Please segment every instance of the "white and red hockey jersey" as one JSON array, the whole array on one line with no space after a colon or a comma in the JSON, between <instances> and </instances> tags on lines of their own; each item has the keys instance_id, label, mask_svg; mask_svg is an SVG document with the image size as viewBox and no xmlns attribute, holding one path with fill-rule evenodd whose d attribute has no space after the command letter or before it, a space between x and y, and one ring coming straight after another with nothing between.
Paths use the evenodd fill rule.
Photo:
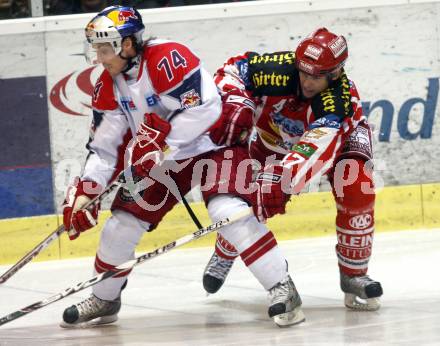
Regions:
<instances>
[{"instance_id":1,"label":"white and red hockey jersey","mask_svg":"<svg viewBox=\"0 0 440 346\"><path fill-rule=\"evenodd\" d=\"M93 119L90 139L87 146L89 153L83 174L83 179L95 181L105 187L123 168L126 145L136 132L146 113L155 113L170 122L172 129L166 139L167 143L171 150L167 155L167 159L179 160L193 157L218 148L211 140L206 132L217 120L221 111L221 100L212 77L202 66L199 58L187 47L179 43L155 39L147 41L136 65L128 74L120 74L114 78L105 70L95 84L92 103L93 109Z\"/></svg>"}]
</instances>

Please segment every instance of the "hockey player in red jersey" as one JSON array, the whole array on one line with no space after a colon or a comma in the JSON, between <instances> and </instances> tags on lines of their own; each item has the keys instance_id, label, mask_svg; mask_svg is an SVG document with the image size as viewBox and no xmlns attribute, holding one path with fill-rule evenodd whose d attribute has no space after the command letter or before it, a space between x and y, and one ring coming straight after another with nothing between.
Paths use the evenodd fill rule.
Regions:
<instances>
[{"instance_id":1,"label":"hockey player in red jersey","mask_svg":"<svg viewBox=\"0 0 440 346\"><path fill-rule=\"evenodd\" d=\"M213 142L207 131L219 121L221 113L221 100L213 79L201 65L199 58L186 46L174 42L156 39L142 40L144 28L140 14L134 8L116 6L105 9L92 19L86 27L87 48L86 55L89 62L103 64L104 70L95 85L93 96L93 119L91 135L88 145L89 153L82 176L69 188L63 207L64 224L71 240L97 224L98 206L90 210L80 209L113 180L128 162L132 164L132 170L125 170L134 185L147 179L146 188L139 192L128 187L119 190L112 204L112 215L103 228L94 266L95 273L105 272L133 258L135 248L143 234L154 229L169 210L197 183L204 186L202 194L210 216L214 222L248 209L256 195L239 191L235 182L241 180L245 189L252 181L252 169L250 165L238 172L239 164L249 158L247 148L220 146ZM249 269L269 293L269 314L279 326L294 324L304 321L300 298L287 271L287 265L272 233L252 215L243 218L218 232L242 254ZM85 300L64 310L62 327L71 327L115 322L121 305L121 291L127 281L128 271L93 285L93 294ZM223 162L227 162L228 176L223 176Z\"/></svg>"},{"instance_id":2,"label":"hockey player in red jersey","mask_svg":"<svg viewBox=\"0 0 440 346\"><path fill-rule=\"evenodd\" d=\"M261 221L276 215L285 213L285 206L292 194L297 194L313 179L326 174L331 184L337 210L336 225L337 240L336 251L339 263L341 288L345 294L345 305L349 308L361 310L377 310L380 306L378 297L382 295L381 285L366 275L371 254L374 228L374 206L375 196L372 178L372 165L371 130L363 115L358 92L353 82L348 79L343 67L349 53L345 37L334 34L322 27L304 39L294 52L288 51L261 55L251 52L230 59L217 71L215 80L224 100L224 109L235 105L234 117L223 117L223 132L228 133L231 141L243 142L243 134L250 131L249 112L244 102L254 102L257 106L254 116L254 132L250 142L250 156L259 163L261 169L256 178L259 190L255 211ZM221 287L238 253L219 233L214 253L205 270L203 281L206 292L214 293ZM229 100L242 97L242 107ZM232 132L231 124L238 124Z\"/></svg>"}]
</instances>

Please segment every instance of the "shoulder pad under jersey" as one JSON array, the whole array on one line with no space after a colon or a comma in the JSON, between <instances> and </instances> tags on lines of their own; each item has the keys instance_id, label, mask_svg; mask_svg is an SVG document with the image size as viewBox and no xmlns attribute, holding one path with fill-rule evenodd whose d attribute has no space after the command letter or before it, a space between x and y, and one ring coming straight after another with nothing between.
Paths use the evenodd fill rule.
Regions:
<instances>
[{"instance_id":1,"label":"shoulder pad under jersey","mask_svg":"<svg viewBox=\"0 0 440 346\"><path fill-rule=\"evenodd\" d=\"M254 52L247 53L248 57L249 78L252 93L256 96L282 96L291 95L296 92L298 81L298 74L295 67L294 52L288 51L283 52L267 53L260 55Z\"/></svg>"},{"instance_id":2,"label":"shoulder pad under jersey","mask_svg":"<svg viewBox=\"0 0 440 346\"><path fill-rule=\"evenodd\" d=\"M344 72L340 78L333 83L325 90L313 98L311 102L312 111L315 119L317 119L325 116L331 114L338 116L341 120L347 117L351 117L354 112L353 106L351 102L351 83Z\"/></svg>"},{"instance_id":3,"label":"shoulder pad under jersey","mask_svg":"<svg viewBox=\"0 0 440 346\"><path fill-rule=\"evenodd\" d=\"M159 94L174 88L195 71L199 69L200 65L200 59L192 53L189 48L181 44L174 42L164 42L155 45L147 46L144 52L144 58L146 62L147 69L154 88Z\"/></svg>"},{"instance_id":4,"label":"shoulder pad under jersey","mask_svg":"<svg viewBox=\"0 0 440 346\"><path fill-rule=\"evenodd\" d=\"M108 110L114 110L118 108L118 104L115 98L113 86L113 80L111 76L108 71L104 70L96 82L94 88L92 98L92 108L103 111Z\"/></svg>"}]
</instances>

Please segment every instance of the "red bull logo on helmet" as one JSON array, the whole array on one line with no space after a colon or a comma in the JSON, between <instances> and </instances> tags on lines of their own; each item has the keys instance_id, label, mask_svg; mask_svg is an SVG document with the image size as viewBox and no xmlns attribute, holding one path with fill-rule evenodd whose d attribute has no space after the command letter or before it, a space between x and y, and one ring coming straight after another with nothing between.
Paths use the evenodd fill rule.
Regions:
<instances>
[{"instance_id":1,"label":"red bull logo on helmet","mask_svg":"<svg viewBox=\"0 0 440 346\"><path fill-rule=\"evenodd\" d=\"M131 19L138 19L137 15L136 14L133 10L129 9L125 9L121 10L118 10L112 11L107 14L107 17L112 20L116 27L124 24Z\"/></svg>"},{"instance_id":2,"label":"red bull logo on helmet","mask_svg":"<svg viewBox=\"0 0 440 346\"><path fill-rule=\"evenodd\" d=\"M118 19L121 21L126 21L130 19L131 18L136 19L138 18L133 10L120 10L118 14Z\"/></svg>"}]
</instances>

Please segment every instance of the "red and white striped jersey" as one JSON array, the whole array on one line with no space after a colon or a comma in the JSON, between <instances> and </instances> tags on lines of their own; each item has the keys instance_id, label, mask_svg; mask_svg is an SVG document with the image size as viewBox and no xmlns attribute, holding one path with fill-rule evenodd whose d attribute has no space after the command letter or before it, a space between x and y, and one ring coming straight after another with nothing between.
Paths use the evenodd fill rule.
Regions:
<instances>
[{"instance_id":1,"label":"red and white striped jersey","mask_svg":"<svg viewBox=\"0 0 440 346\"><path fill-rule=\"evenodd\" d=\"M135 65L128 74L120 74L113 79L106 70L102 74L95 85L92 103L94 115L88 147L89 153L82 179L93 180L104 186L123 168L125 148L144 118L145 113L155 113L170 122L172 128L166 140L171 150L167 155L167 159L183 159L195 156L219 148L210 139L206 132L218 119L221 109L221 100L211 75L201 66L199 58L187 47L175 42L154 39L147 42Z\"/></svg>"},{"instance_id":2,"label":"red and white striped jersey","mask_svg":"<svg viewBox=\"0 0 440 346\"><path fill-rule=\"evenodd\" d=\"M330 83L327 89L311 99L305 99L302 95L300 84L299 73L295 66L295 54L287 51L260 55L251 51L231 58L216 72L215 81L222 94L238 88L257 104L254 122L254 135L251 140L251 154L263 164L269 155L276 153L278 157L284 156L284 164L291 166L296 173L297 185L294 189L297 193L314 176L321 175L331 167L337 154L341 148L343 136L365 119L362 113L361 104L357 90L353 82L347 78L345 72L336 80Z\"/></svg>"}]
</instances>

